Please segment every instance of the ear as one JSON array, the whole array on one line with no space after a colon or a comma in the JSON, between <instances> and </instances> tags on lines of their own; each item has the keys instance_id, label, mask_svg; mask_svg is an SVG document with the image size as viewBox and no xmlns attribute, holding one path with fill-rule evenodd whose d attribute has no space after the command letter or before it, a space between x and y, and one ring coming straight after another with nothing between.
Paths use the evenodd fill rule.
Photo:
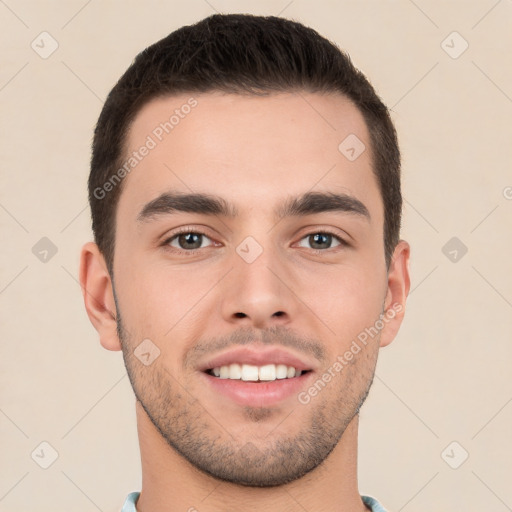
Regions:
<instances>
[{"instance_id":1,"label":"ear","mask_svg":"<svg viewBox=\"0 0 512 512\"><path fill-rule=\"evenodd\" d=\"M394 251L388 272L388 283L387 292L384 305L384 326L381 331L380 346L383 347L389 345L397 335L399 329L405 314L405 306L410 287L409 263L410 247L406 241L401 240L397 245Z\"/></svg>"},{"instance_id":2,"label":"ear","mask_svg":"<svg viewBox=\"0 0 512 512\"><path fill-rule=\"evenodd\" d=\"M82 247L80 259L80 266L79 275L85 307L89 318L94 327L98 332L102 346L108 350L116 351L122 349L120 341L117 334L116 310L111 279L105 260L98 247L95 243L89 242Z\"/></svg>"}]
</instances>

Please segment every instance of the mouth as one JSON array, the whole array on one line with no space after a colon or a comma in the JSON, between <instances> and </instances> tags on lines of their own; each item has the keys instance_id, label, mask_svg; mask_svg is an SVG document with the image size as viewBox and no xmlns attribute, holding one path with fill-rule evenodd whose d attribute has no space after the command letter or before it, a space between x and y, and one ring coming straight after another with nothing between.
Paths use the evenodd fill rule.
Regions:
<instances>
[{"instance_id":1,"label":"mouth","mask_svg":"<svg viewBox=\"0 0 512 512\"><path fill-rule=\"evenodd\" d=\"M276 369L275 378L271 378L273 374L271 369L257 366L233 363L228 366L210 368L198 373L204 381L205 393L211 392L211 401L215 403L226 399L230 402L240 406L265 408L274 407L286 403L286 400L296 400L300 392L310 386L315 372L311 370L297 370L293 367L287 367L287 376L280 378L284 373L283 369ZM263 378L259 377L261 368L263 373ZM236 378L237 374L241 377Z\"/></svg>"},{"instance_id":2,"label":"mouth","mask_svg":"<svg viewBox=\"0 0 512 512\"><path fill-rule=\"evenodd\" d=\"M271 407L292 399L312 381L318 367L315 360L306 358L292 350L277 346L267 347L255 343L250 346L240 346L204 361L198 365L199 375L204 385L205 392L210 395L209 400L216 403L227 400L238 405L257 407Z\"/></svg>"},{"instance_id":3,"label":"mouth","mask_svg":"<svg viewBox=\"0 0 512 512\"><path fill-rule=\"evenodd\" d=\"M278 380L286 380L298 378L304 374L310 373L312 370L308 369L304 370L298 369L293 366L282 364L269 364L260 366L248 364L232 363L228 365L219 366L205 370L203 372L217 379L240 380L249 383L253 383L270 382Z\"/></svg>"}]
</instances>

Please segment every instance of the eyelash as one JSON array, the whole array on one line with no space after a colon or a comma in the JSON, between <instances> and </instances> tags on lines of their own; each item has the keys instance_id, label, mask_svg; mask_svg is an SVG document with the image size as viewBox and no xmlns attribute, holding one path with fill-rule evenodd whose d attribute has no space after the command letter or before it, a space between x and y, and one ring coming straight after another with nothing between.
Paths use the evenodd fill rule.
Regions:
<instances>
[{"instance_id":1,"label":"eyelash","mask_svg":"<svg viewBox=\"0 0 512 512\"><path fill-rule=\"evenodd\" d=\"M189 256L194 256L195 254L205 248L200 248L188 250L182 249L176 249L168 244L181 234L196 234L204 236L209 239L212 240L207 233L196 228L193 229L185 227L173 233L173 235L164 240L161 245L167 250L173 253L187 254ZM322 230L313 231L304 235L299 241L303 240L305 238L315 234L325 234L330 235L339 242L341 247L350 247L349 243L335 233L327 229ZM309 249L309 251L316 255L328 252L331 248L326 249Z\"/></svg>"},{"instance_id":2,"label":"eyelash","mask_svg":"<svg viewBox=\"0 0 512 512\"><path fill-rule=\"evenodd\" d=\"M202 235L206 237L211 240L211 236L210 238L204 231L199 230L196 228L193 229L185 227L174 232L172 236L163 241L162 245L164 249L169 251L173 253L178 253L182 254L184 253L188 256L194 256L198 252L205 248L187 250L181 249L177 249L169 245L171 241L177 237L182 234L195 234Z\"/></svg>"},{"instance_id":3,"label":"eyelash","mask_svg":"<svg viewBox=\"0 0 512 512\"><path fill-rule=\"evenodd\" d=\"M342 247L349 247L349 244L345 240L335 233L327 229L327 230L312 231L308 233L301 237L300 241L310 236L317 234L322 234L329 235L339 242L339 246L321 250L319 249L309 249L309 251L316 255L324 254L330 250Z\"/></svg>"}]
</instances>

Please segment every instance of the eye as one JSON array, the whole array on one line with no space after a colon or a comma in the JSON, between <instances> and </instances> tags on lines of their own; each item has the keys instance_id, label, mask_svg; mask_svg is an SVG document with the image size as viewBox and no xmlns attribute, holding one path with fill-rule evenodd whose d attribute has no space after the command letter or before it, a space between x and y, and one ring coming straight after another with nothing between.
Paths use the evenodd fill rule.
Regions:
<instances>
[{"instance_id":1,"label":"eye","mask_svg":"<svg viewBox=\"0 0 512 512\"><path fill-rule=\"evenodd\" d=\"M212 242L210 238L203 233L194 231L188 231L184 232L178 233L167 239L164 243L164 245L169 246L175 249L189 251L200 249L205 247L210 244L204 245L203 246L203 242L207 241Z\"/></svg>"},{"instance_id":2,"label":"eye","mask_svg":"<svg viewBox=\"0 0 512 512\"><path fill-rule=\"evenodd\" d=\"M303 238L302 238L298 246L307 247L301 243L305 241L310 244L310 248L314 250L323 250L332 248L337 246L348 245L345 241L338 236L328 232L317 232L315 233L311 233ZM335 242L335 245L332 244Z\"/></svg>"}]
</instances>

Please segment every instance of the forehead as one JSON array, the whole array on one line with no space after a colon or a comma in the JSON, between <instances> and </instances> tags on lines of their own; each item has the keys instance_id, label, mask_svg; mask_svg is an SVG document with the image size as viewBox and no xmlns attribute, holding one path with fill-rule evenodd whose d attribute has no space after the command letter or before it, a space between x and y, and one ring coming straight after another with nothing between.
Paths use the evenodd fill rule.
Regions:
<instances>
[{"instance_id":1,"label":"forehead","mask_svg":"<svg viewBox=\"0 0 512 512\"><path fill-rule=\"evenodd\" d=\"M342 192L356 197L372 208L380 209L380 197L372 169L369 133L362 114L350 101L341 95L293 92L264 96L212 93L186 94L154 99L143 107L131 125L126 142L125 162L131 159L119 203L118 214L134 218L144 205L164 192L204 192L225 197L242 213L266 207L288 195L299 195L311 190Z\"/></svg>"}]
</instances>

